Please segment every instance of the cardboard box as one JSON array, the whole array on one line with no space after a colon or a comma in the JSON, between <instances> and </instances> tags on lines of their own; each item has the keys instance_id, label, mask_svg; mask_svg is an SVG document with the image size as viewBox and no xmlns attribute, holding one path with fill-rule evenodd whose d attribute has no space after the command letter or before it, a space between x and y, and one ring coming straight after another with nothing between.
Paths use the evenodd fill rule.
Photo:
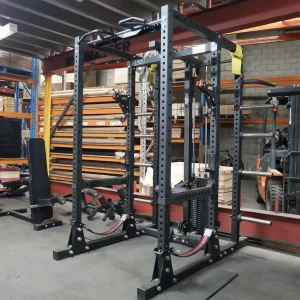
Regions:
<instances>
[{"instance_id":1,"label":"cardboard box","mask_svg":"<svg viewBox=\"0 0 300 300\"><path fill-rule=\"evenodd\" d=\"M4 111L4 99L3 98L5 97L1 96L0 97L0 111Z\"/></svg>"}]
</instances>

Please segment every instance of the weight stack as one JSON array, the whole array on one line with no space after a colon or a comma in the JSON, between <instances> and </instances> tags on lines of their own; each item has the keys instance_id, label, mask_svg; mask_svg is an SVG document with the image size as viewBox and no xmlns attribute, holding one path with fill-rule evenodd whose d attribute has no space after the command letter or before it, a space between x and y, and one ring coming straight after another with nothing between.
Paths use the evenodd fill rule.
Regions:
<instances>
[{"instance_id":1,"label":"weight stack","mask_svg":"<svg viewBox=\"0 0 300 300\"><path fill-rule=\"evenodd\" d=\"M198 198L200 199L192 200L192 223L193 229L202 234L204 233L204 230L207 225L208 221L208 199L206 198ZM206 186L208 180L204 178L196 178L193 182L193 188L197 188Z\"/></svg>"}]
</instances>

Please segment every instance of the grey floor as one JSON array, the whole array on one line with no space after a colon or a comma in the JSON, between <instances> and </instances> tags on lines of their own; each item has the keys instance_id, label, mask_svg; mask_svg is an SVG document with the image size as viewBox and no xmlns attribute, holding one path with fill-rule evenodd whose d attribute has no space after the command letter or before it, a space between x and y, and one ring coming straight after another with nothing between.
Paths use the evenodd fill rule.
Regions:
<instances>
[{"instance_id":1,"label":"grey floor","mask_svg":"<svg viewBox=\"0 0 300 300\"><path fill-rule=\"evenodd\" d=\"M256 187L256 182L257 178L253 179L249 178L251 179L244 179L241 181L242 201L242 208L250 208L255 209L266 210L265 204L257 203L255 199Z\"/></svg>"},{"instance_id":2,"label":"grey floor","mask_svg":"<svg viewBox=\"0 0 300 300\"><path fill-rule=\"evenodd\" d=\"M56 215L66 223L62 226L38 232L33 231L31 224L9 216L0 218L0 282L1 300L77 300L81 299L94 300L104 299L115 300L131 300L136 299L136 289L150 280L153 268L154 258L152 250L156 245L156 239L145 236L90 252L76 257L57 262L52 259L52 250L66 245L70 229L66 213L71 207L68 205L55 207ZM201 294L207 287L203 282L210 282L210 290L219 285L217 273L238 273L238 277L210 299L217 300L233 300L237 299L250 300L263 300L300 299L300 258L277 252L248 246L234 254L202 272L191 277L155 298L159 300L165 299L182 300L201 300ZM1 199L0 208L5 209L21 208L27 205L27 199ZM103 230L113 225L97 219L92 222L85 221L92 229ZM190 259L172 259L175 269L189 262L193 262L197 256ZM89 234L85 235L89 238L96 238Z\"/></svg>"}]
</instances>

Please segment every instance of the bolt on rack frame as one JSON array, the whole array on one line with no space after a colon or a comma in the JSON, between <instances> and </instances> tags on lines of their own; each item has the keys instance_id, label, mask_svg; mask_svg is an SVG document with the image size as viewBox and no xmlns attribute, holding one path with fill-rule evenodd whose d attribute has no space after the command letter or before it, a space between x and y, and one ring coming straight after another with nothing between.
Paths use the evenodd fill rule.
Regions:
<instances>
[{"instance_id":1,"label":"bolt on rack frame","mask_svg":"<svg viewBox=\"0 0 300 300\"><path fill-rule=\"evenodd\" d=\"M241 120L239 105L242 94L242 51L238 45L174 10L167 5L161 8L161 19L148 23L140 18L130 18L120 21L119 24L129 29L115 34L101 30L92 31L75 40L74 129L73 157L73 184L72 189L73 221L67 248L54 251L54 259L59 260L144 234L157 237L158 245L154 252L156 256L152 280L149 284L138 289L137 294L138 299L149 299L187 277L227 256L246 244L248 240L239 236L240 217L240 178L235 176L239 173L240 152L239 125ZM85 47L128 60L128 94L120 104L126 110L127 124L127 148L125 157L126 173L123 177L85 181L82 178L82 121L83 99L83 64ZM160 70L156 72L154 141L154 186L152 227L137 227L134 217L134 197L133 193L134 169L134 145L135 97L135 71L137 67L146 66L159 63ZM224 246L220 246L218 234L218 197L220 106L220 56L222 48L230 51L235 58L235 86L235 139L234 174L233 193L231 242ZM191 167L192 147L192 103L194 95L194 81L192 77L192 69L207 65L194 57L203 54L211 54L211 101L213 105L211 113L211 130L210 134L211 150L208 169L209 179L194 186ZM125 213L121 219L123 231L111 236L112 230L102 234L106 237L86 242L83 233L84 226L81 216L81 197L83 188L101 187L126 183ZM186 111L185 132L185 161L184 180L171 189L172 74L172 64L174 59L179 59L185 62L185 107ZM195 235L191 238L185 236L184 241L172 233L170 226L170 205L184 203L184 220L190 221L193 209L191 202L199 199L207 203L207 223L203 236ZM114 47L116 43L154 32L161 32L161 43L151 41L148 48L158 48L157 56L143 58L129 52L122 51ZM179 26L198 34L199 38L208 40L208 43L192 48L178 51L173 49L173 26ZM171 255L185 257L193 255L205 247L205 255L190 266L186 266L178 272L173 270ZM170 246L170 242L183 243L194 248L183 255L177 255ZM102 35L97 41L86 42L84 38L93 34Z\"/></svg>"}]
</instances>

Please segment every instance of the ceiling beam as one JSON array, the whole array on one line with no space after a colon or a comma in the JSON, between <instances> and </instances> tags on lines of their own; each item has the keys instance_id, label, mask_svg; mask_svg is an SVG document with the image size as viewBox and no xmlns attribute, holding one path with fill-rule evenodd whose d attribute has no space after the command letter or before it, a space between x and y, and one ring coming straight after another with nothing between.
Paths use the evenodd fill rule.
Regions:
<instances>
[{"instance_id":1,"label":"ceiling beam","mask_svg":"<svg viewBox=\"0 0 300 300\"><path fill-rule=\"evenodd\" d=\"M179 3L175 0L132 0L135 2L141 5L154 12L160 12L161 6L169 4L170 5L175 9L177 10L178 5Z\"/></svg>"},{"instance_id":2,"label":"ceiling beam","mask_svg":"<svg viewBox=\"0 0 300 300\"><path fill-rule=\"evenodd\" d=\"M136 3L134 3L129 0L126 1L122 0L89 0L89 1L106 8L119 14L125 17L129 17L133 16L142 18L147 20L148 21L152 21L152 12L146 8Z\"/></svg>"},{"instance_id":3,"label":"ceiling beam","mask_svg":"<svg viewBox=\"0 0 300 300\"><path fill-rule=\"evenodd\" d=\"M95 21L99 23L99 27L102 29L103 24L107 26L117 28L121 28L118 24L119 20L123 17L105 8L100 7L94 3L86 1L79 2L74 0L43 0L43 1L61 8L69 11L73 13L90 19Z\"/></svg>"},{"instance_id":4,"label":"ceiling beam","mask_svg":"<svg viewBox=\"0 0 300 300\"><path fill-rule=\"evenodd\" d=\"M52 5L43 2L39 0L0 0L0 4L1 3L14 7L22 11L25 11L33 14L47 19L53 21L84 31L88 31L89 29L94 28L94 21L89 27L90 20L73 14L68 11L60 9Z\"/></svg>"},{"instance_id":5,"label":"ceiling beam","mask_svg":"<svg viewBox=\"0 0 300 300\"><path fill-rule=\"evenodd\" d=\"M55 51L58 52L63 52L63 45L60 45L52 43L48 41L40 40L40 39L24 35L18 32L13 35L5 39L15 41L23 44L32 46L45 49L48 50L50 49Z\"/></svg>"},{"instance_id":6,"label":"ceiling beam","mask_svg":"<svg viewBox=\"0 0 300 300\"><path fill-rule=\"evenodd\" d=\"M5 47L13 49L17 52L25 52L41 56L41 57L45 58L45 57L50 55L50 51L32 46L21 43L14 41L6 39L4 39L0 41L0 47Z\"/></svg>"},{"instance_id":7,"label":"ceiling beam","mask_svg":"<svg viewBox=\"0 0 300 300\"><path fill-rule=\"evenodd\" d=\"M201 12L194 17L195 20L207 26L211 29L222 33L226 33L232 31L268 24L274 22L295 18L300 16L300 2L296 0L275 1L269 0L243 0L241 1L237 1L217 7Z\"/></svg>"},{"instance_id":8,"label":"ceiling beam","mask_svg":"<svg viewBox=\"0 0 300 300\"><path fill-rule=\"evenodd\" d=\"M59 35L38 28L32 25L28 25L14 20L13 23L17 25L18 27L18 33L20 33L24 35L33 37L46 41L60 45L65 45L73 47L74 45L74 39L72 38L63 37ZM0 17L0 26L7 24L8 20L4 18Z\"/></svg>"},{"instance_id":9,"label":"ceiling beam","mask_svg":"<svg viewBox=\"0 0 300 300\"><path fill-rule=\"evenodd\" d=\"M70 38L72 38L78 35L82 35L83 31L76 29L72 27L60 24L56 22L51 22L43 17L38 16L24 11L22 13L19 9L5 5L5 4L0 3L0 16L7 19L11 21L17 21L25 24L34 26L41 29L63 36Z\"/></svg>"},{"instance_id":10,"label":"ceiling beam","mask_svg":"<svg viewBox=\"0 0 300 300\"><path fill-rule=\"evenodd\" d=\"M188 0L188 3L190 3L197 7L201 9L206 9L207 7L207 0Z\"/></svg>"},{"instance_id":11,"label":"ceiling beam","mask_svg":"<svg viewBox=\"0 0 300 300\"><path fill-rule=\"evenodd\" d=\"M236 30L240 30L255 26L265 25L274 22L300 17L299 0L285 0L284 2L280 1L266 0L250 0L246 1L240 1L230 4L206 10L195 15L192 18L211 29L223 33L228 33ZM49 58L44 60L44 73L54 73L58 70L62 70L65 66L65 62L66 58L72 58L74 52L67 52L63 54ZM160 40L160 33L154 33L146 36L140 37L130 41L130 50L134 53L138 53L146 51L149 49L149 40ZM201 39L200 37L191 32L188 31L181 28L175 28L173 36L174 38L174 45L181 44Z\"/></svg>"}]
</instances>

